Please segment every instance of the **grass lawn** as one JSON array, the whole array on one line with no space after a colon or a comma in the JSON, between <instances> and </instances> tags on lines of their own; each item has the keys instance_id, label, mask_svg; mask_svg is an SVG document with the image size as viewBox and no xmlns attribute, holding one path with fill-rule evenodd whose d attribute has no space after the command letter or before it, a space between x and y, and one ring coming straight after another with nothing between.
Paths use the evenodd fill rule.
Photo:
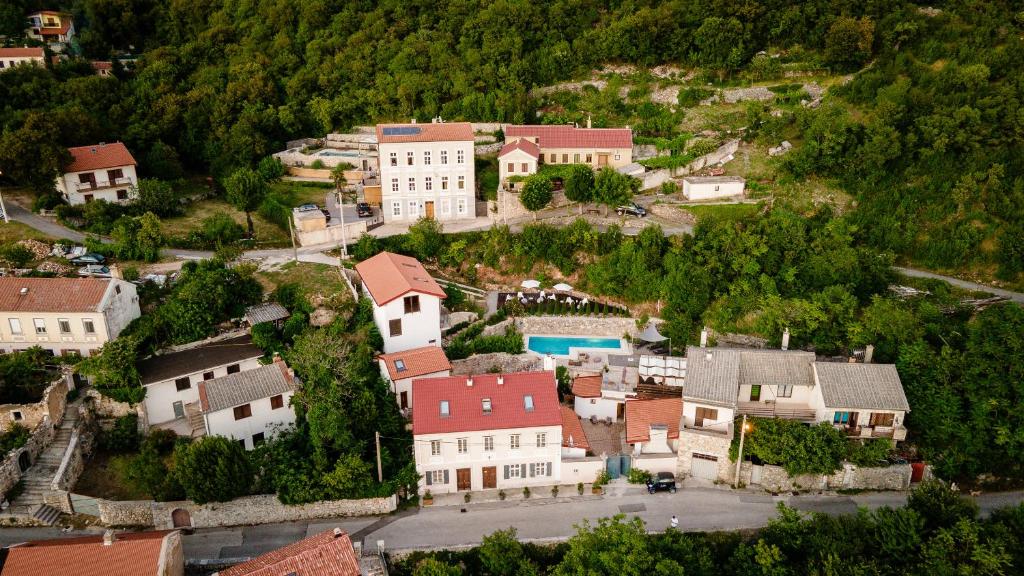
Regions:
<instances>
[{"instance_id":1,"label":"grass lawn","mask_svg":"<svg viewBox=\"0 0 1024 576\"><path fill-rule=\"evenodd\" d=\"M43 241L53 241L53 238L26 225L19 222L12 221L8 223L4 223L0 219L0 244L4 244L16 242L20 240L31 239Z\"/></svg>"},{"instance_id":2,"label":"grass lawn","mask_svg":"<svg viewBox=\"0 0 1024 576\"><path fill-rule=\"evenodd\" d=\"M184 215L162 220L162 232L169 237L183 237L194 231L201 230L203 220L217 213L224 213L228 215L241 225L246 226L245 214L239 211L222 199L216 198L199 201L189 205ZM287 232L253 212L252 215L258 247L265 248L291 246Z\"/></svg>"},{"instance_id":3,"label":"grass lawn","mask_svg":"<svg viewBox=\"0 0 1024 576\"><path fill-rule=\"evenodd\" d=\"M760 202L755 204L727 204L707 205L685 206L684 209L690 212L699 219L707 217L714 217L726 220L740 220L752 218L758 214L764 205Z\"/></svg>"},{"instance_id":4,"label":"grass lawn","mask_svg":"<svg viewBox=\"0 0 1024 576\"><path fill-rule=\"evenodd\" d=\"M317 182L291 181L282 181L270 185L271 193L279 196L286 200L288 204L293 207L309 203L313 203L323 207L325 201L325 195L329 192L333 192L334 188L333 184Z\"/></svg>"},{"instance_id":5,"label":"grass lawn","mask_svg":"<svg viewBox=\"0 0 1024 576\"><path fill-rule=\"evenodd\" d=\"M97 449L87 463L74 487L75 493L111 500L142 500L149 499L151 495L136 491L123 483L121 471L127 460L131 455L124 455L112 454L101 449Z\"/></svg>"},{"instance_id":6,"label":"grass lawn","mask_svg":"<svg viewBox=\"0 0 1024 576\"><path fill-rule=\"evenodd\" d=\"M327 264L300 262L288 262L274 270L257 272L257 277L268 291L272 291L281 284L294 283L299 285L305 295L309 298L318 294L326 297L339 292L347 294L348 290L340 278L336 267Z\"/></svg>"}]
</instances>

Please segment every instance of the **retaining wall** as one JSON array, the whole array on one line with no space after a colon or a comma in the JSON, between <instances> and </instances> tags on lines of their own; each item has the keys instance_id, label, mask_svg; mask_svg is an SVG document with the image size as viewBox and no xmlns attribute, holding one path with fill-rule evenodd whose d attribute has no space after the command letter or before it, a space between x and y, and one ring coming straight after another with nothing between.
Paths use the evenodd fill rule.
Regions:
<instances>
[{"instance_id":1,"label":"retaining wall","mask_svg":"<svg viewBox=\"0 0 1024 576\"><path fill-rule=\"evenodd\" d=\"M52 423L59 425L63 419L69 385L70 373L62 375L45 389L42 399L38 402L23 404L6 404L0 405L0 432L5 431L15 422L30 429L35 428L47 415ZM21 414L21 420L15 420L11 414L16 411Z\"/></svg>"},{"instance_id":2,"label":"retaining wall","mask_svg":"<svg viewBox=\"0 0 1024 576\"><path fill-rule=\"evenodd\" d=\"M770 492L784 492L800 490L835 490L850 489L873 490L891 490L896 491L909 489L912 469L909 464L894 465L886 467L861 467L845 462L841 469L830 475L810 474L791 476L781 467L772 465L761 466L761 477L758 485ZM740 481L751 486L751 475L753 468L748 461L743 463L740 474Z\"/></svg>"},{"instance_id":3,"label":"retaining wall","mask_svg":"<svg viewBox=\"0 0 1024 576\"><path fill-rule=\"evenodd\" d=\"M86 395L92 404L94 414L97 419L114 419L131 414L139 416L140 424L145 420L143 414L142 403L136 404L132 404L118 401L109 397L105 396L95 389L88 389Z\"/></svg>"},{"instance_id":4,"label":"retaining wall","mask_svg":"<svg viewBox=\"0 0 1024 576\"><path fill-rule=\"evenodd\" d=\"M55 432L54 427L51 423L48 416L44 416L42 420L32 432L25 446L9 452L0 465L0 493L5 494L14 487L23 476L18 462L22 453L28 452L30 456L30 462L34 464L39 456L51 442Z\"/></svg>"},{"instance_id":5,"label":"retaining wall","mask_svg":"<svg viewBox=\"0 0 1024 576\"><path fill-rule=\"evenodd\" d=\"M527 353L515 355L507 353L499 352L475 355L465 359L451 361L452 368L451 375L467 375L494 372L496 367L501 373L507 373L542 370L542 359L536 355Z\"/></svg>"},{"instance_id":6,"label":"retaining wall","mask_svg":"<svg viewBox=\"0 0 1024 576\"><path fill-rule=\"evenodd\" d=\"M635 319L622 317L606 318L582 316L577 317L567 316L524 316L516 319L517 330L524 334L577 335L599 337L616 337L620 338L626 333L634 335L638 332Z\"/></svg>"}]
</instances>

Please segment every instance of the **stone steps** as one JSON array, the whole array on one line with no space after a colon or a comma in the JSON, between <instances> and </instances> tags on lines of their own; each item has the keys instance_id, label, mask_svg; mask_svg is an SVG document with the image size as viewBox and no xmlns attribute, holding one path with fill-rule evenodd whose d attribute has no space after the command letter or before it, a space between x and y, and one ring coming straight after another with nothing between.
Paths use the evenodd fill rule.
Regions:
<instances>
[{"instance_id":1,"label":"stone steps","mask_svg":"<svg viewBox=\"0 0 1024 576\"><path fill-rule=\"evenodd\" d=\"M57 509L45 504L40 504L33 512L32 517L48 526L53 526L59 518L62 513Z\"/></svg>"}]
</instances>

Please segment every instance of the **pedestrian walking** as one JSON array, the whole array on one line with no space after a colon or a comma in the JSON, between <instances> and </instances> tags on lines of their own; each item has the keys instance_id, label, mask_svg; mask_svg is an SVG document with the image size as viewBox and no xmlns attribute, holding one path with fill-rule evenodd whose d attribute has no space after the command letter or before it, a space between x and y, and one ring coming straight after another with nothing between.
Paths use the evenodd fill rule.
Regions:
<instances>
[{"instance_id":1,"label":"pedestrian walking","mask_svg":"<svg viewBox=\"0 0 1024 576\"><path fill-rule=\"evenodd\" d=\"M679 523L676 515L672 515L670 523L670 527L674 529L677 528Z\"/></svg>"}]
</instances>

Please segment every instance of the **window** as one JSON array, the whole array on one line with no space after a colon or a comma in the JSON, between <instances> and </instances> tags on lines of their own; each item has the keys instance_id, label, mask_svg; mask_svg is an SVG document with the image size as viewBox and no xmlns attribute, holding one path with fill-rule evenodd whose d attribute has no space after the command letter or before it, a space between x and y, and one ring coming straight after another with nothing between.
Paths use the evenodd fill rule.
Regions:
<instances>
[{"instance_id":1,"label":"window","mask_svg":"<svg viewBox=\"0 0 1024 576\"><path fill-rule=\"evenodd\" d=\"M440 417L450 417L450 405L449 401L445 400L440 400Z\"/></svg>"},{"instance_id":2,"label":"window","mask_svg":"<svg viewBox=\"0 0 1024 576\"><path fill-rule=\"evenodd\" d=\"M398 201L394 201L392 204L392 215L397 217L401 215L401 203ZM393 179L395 180L397 187L397 179Z\"/></svg>"},{"instance_id":3,"label":"window","mask_svg":"<svg viewBox=\"0 0 1024 576\"><path fill-rule=\"evenodd\" d=\"M437 440L433 440L430 442L431 452L431 456L441 456L441 441Z\"/></svg>"},{"instance_id":4,"label":"window","mask_svg":"<svg viewBox=\"0 0 1024 576\"><path fill-rule=\"evenodd\" d=\"M180 391L185 390L190 388L190 379L187 377L184 377L175 379L175 383L176 391Z\"/></svg>"},{"instance_id":5,"label":"window","mask_svg":"<svg viewBox=\"0 0 1024 576\"><path fill-rule=\"evenodd\" d=\"M579 163L580 161L580 155L581 154L577 153L575 154L574 155L574 163Z\"/></svg>"},{"instance_id":6,"label":"window","mask_svg":"<svg viewBox=\"0 0 1024 576\"><path fill-rule=\"evenodd\" d=\"M432 190L432 177L428 176L424 178L425 184L425 188L428 192Z\"/></svg>"},{"instance_id":7,"label":"window","mask_svg":"<svg viewBox=\"0 0 1024 576\"><path fill-rule=\"evenodd\" d=\"M482 410L483 414L487 415L491 414L492 410L492 404L490 398L485 398L481 400L482 404Z\"/></svg>"},{"instance_id":8,"label":"window","mask_svg":"<svg viewBox=\"0 0 1024 576\"><path fill-rule=\"evenodd\" d=\"M512 162L508 162L507 165L507 172L511 172L509 173L515 172L515 164Z\"/></svg>"},{"instance_id":9,"label":"window","mask_svg":"<svg viewBox=\"0 0 1024 576\"><path fill-rule=\"evenodd\" d=\"M420 312L420 301L418 295L414 295L412 296L408 296L403 299L404 311L407 314Z\"/></svg>"},{"instance_id":10,"label":"window","mask_svg":"<svg viewBox=\"0 0 1024 576\"><path fill-rule=\"evenodd\" d=\"M468 438L457 438L458 454L468 454Z\"/></svg>"},{"instance_id":11,"label":"window","mask_svg":"<svg viewBox=\"0 0 1024 576\"><path fill-rule=\"evenodd\" d=\"M12 334L22 334L22 329L21 324L19 319L15 318L10 318L9 323Z\"/></svg>"},{"instance_id":12,"label":"window","mask_svg":"<svg viewBox=\"0 0 1024 576\"><path fill-rule=\"evenodd\" d=\"M441 213L445 215L450 214L451 210L451 203L449 199L441 199Z\"/></svg>"},{"instance_id":13,"label":"window","mask_svg":"<svg viewBox=\"0 0 1024 576\"><path fill-rule=\"evenodd\" d=\"M413 218L418 217L418 205L417 201L410 201L408 204L408 215Z\"/></svg>"},{"instance_id":14,"label":"window","mask_svg":"<svg viewBox=\"0 0 1024 576\"><path fill-rule=\"evenodd\" d=\"M251 405L249 404L243 404L245 405L238 406L233 409L234 417L235 421L247 418L252 416Z\"/></svg>"},{"instance_id":15,"label":"window","mask_svg":"<svg viewBox=\"0 0 1024 576\"><path fill-rule=\"evenodd\" d=\"M750 393L750 401L759 401L761 392L761 385L752 385Z\"/></svg>"},{"instance_id":16,"label":"window","mask_svg":"<svg viewBox=\"0 0 1024 576\"><path fill-rule=\"evenodd\" d=\"M440 153L440 162L443 166L448 164L448 154L447 150L442 150Z\"/></svg>"},{"instance_id":17,"label":"window","mask_svg":"<svg viewBox=\"0 0 1024 576\"><path fill-rule=\"evenodd\" d=\"M460 149L460 150L457 151L457 164L464 164L465 162L464 151Z\"/></svg>"},{"instance_id":18,"label":"window","mask_svg":"<svg viewBox=\"0 0 1024 576\"><path fill-rule=\"evenodd\" d=\"M240 370L240 366L238 363L227 366L227 374L231 374L238 373L242 370Z\"/></svg>"},{"instance_id":19,"label":"window","mask_svg":"<svg viewBox=\"0 0 1024 576\"><path fill-rule=\"evenodd\" d=\"M528 164L526 163L521 163L521 172L525 173L528 172Z\"/></svg>"},{"instance_id":20,"label":"window","mask_svg":"<svg viewBox=\"0 0 1024 576\"><path fill-rule=\"evenodd\" d=\"M58 321L59 329L62 334L70 334L71 332L70 321L66 319L59 319Z\"/></svg>"},{"instance_id":21,"label":"window","mask_svg":"<svg viewBox=\"0 0 1024 576\"><path fill-rule=\"evenodd\" d=\"M834 412L833 424L848 424L850 419L850 412Z\"/></svg>"},{"instance_id":22,"label":"window","mask_svg":"<svg viewBox=\"0 0 1024 576\"><path fill-rule=\"evenodd\" d=\"M390 155L390 166L395 167L397 167L398 163L397 154L396 152L391 152Z\"/></svg>"},{"instance_id":23,"label":"window","mask_svg":"<svg viewBox=\"0 0 1024 576\"><path fill-rule=\"evenodd\" d=\"M512 465L506 465L506 478L520 478L522 474L522 465L516 464Z\"/></svg>"},{"instance_id":24,"label":"window","mask_svg":"<svg viewBox=\"0 0 1024 576\"><path fill-rule=\"evenodd\" d=\"M128 199L128 195L127 190L117 190L116 194L117 200L126 200Z\"/></svg>"},{"instance_id":25,"label":"window","mask_svg":"<svg viewBox=\"0 0 1024 576\"><path fill-rule=\"evenodd\" d=\"M562 163L568 163L568 154L563 154L562 157Z\"/></svg>"},{"instance_id":26,"label":"window","mask_svg":"<svg viewBox=\"0 0 1024 576\"><path fill-rule=\"evenodd\" d=\"M546 476L550 475L550 464L547 462L540 462L536 463L530 463L530 477L539 476Z\"/></svg>"},{"instance_id":27,"label":"window","mask_svg":"<svg viewBox=\"0 0 1024 576\"><path fill-rule=\"evenodd\" d=\"M394 320L389 320L389 335L393 337L402 335L402 326L401 319Z\"/></svg>"},{"instance_id":28,"label":"window","mask_svg":"<svg viewBox=\"0 0 1024 576\"><path fill-rule=\"evenodd\" d=\"M720 186L718 185L717 184L714 188L714 192L715 190L716 192L720 190Z\"/></svg>"},{"instance_id":29,"label":"window","mask_svg":"<svg viewBox=\"0 0 1024 576\"><path fill-rule=\"evenodd\" d=\"M283 395L275 395L270 398L271 409L274 410L284 407Z\"/></svg>"},{"instance_id":30,"label":"window","mask_svg":"<svg viewBox=\"0 0 1024 576\"><path fill-rule=\"evenodd\" d=\"M83 321L83 326L85 333L90 334L94 334L95 330L93 321L88 319Z\"/></svg>"},{"instance_id":31,"label":"window","mask_svg":"<svg viewBox=\"0 0 1024 576\"><path fill-rule=\"evenodd\" d=\"M615 160L619 160L621 159L621 155L619 154L615 154L614 158Z\"/></svg>"},{"instance_id":32,"label":"window","mask_svg":"<svg viewBox=\"0 0 1024 576\"><path fill-rule=\"evenodd\" d=\"M894 414L890 413L876 413L872 412L870 416L870 426L888 427L892 427L894 422Z\"/></svg>"},{"instance_id":33,"label":"window","mask_svg":"<svg viewBox=\"0 0 1024 576\"><path fill-rule=\"evenodd\" d=\"M484 451L494 451L494 436L484 436Z\"/></svg>"},{"instance_id":34,"label":"window","mask_svg":"<svg viewBox=\"0 0 1024 576\"><path fill-rule=\"evenodd\" d=\"M697 407L695 413L695 427L703 427L706 425L714 424L718 417L718 413L717 409L714 409L702 407Z\"/></svg>"},{"instance_id":35,"label":"window","mask_svg":"<svg viewBox=\"0 0 1024 576\"><path fill-rule=\"evenodd\" d=\"M556 163L557 161L557 155L553 153L549 154L549 162L552 163Z\"/></svg>"},{"instance_id":36,"label":"window","mask_svg":"<svg viewBox=\"0 0 1024 576\"><path fill-rule=\"evenodd\" d=\"M408 179L408 188L407 186L408 191L415 192L416 188L415 178L411 177L409 178Z\"/></svg>"},{"instance_id":37,"label":"window","mask_svg":"<svg viewBox=\"0 0 1024 576\"><path fill-rule=\"evenodd\" d=\"M457 177L457 186L459 190L461 190L465 189L465 176L461 175Z\"/></svg>"},{"instance_id":38,"label":"window","mask_svg":"<svg viewBox=\"0 0 1024 576\"><path fill-rule=\"evenodd\" d=\"M520 449L520 434L511 434L510 437L510 449Z\"/></svg>"},{"instance_id":39,"label":"window","mask_svg":"<svg viewBox=\"0 0 1024 576\"><path fill-rule=\"evenodd\" d=\"M546 433L536 433L536 447L541 448L546 447Z\"/></svg>"},{"instance_id":40,"label":"window","mask_svg":"<svg viewBox=\"0 0 1024 576\"><path fill-rule=\"evenodd\" d=\"M457 208L458 214L462 215L466 213L466 200L464 199L459 199L458 201Z\"/></svg>"},{"instance_id":41,"label":"window","mask_svg":"<svg viewBox=\"0 0 1024 576\"><path fill-rule=\"evenodd\" d=\"M428 471L426 475L427 485L436 484L447 484L447 470L436 470L434 471Z\"/></svg>"},{"instance_id":42,"label":"window","mask_svg":"<svg viewBox=\"0 0 1024 576\"><path fill-rule=\"evenodd\" d=\"M391 183L393 192L398 192L399 190L399 182L398 178L392 178Z\"/></svg>"},{"instance_id":43,"label":"window","mask_svg":"<svg viewBox=\"0 0 1024 576\"><path fill-rule=\"evenodd\" d=\"M23 419L23 415L21 411L12 411L11 414L13 420L15 421L19 421Z\"/></svg>"},{"instance_id":44,"label":"window","mask_svg":"<svg viewBox=\"0 0 1024 576\"><path fill-rule=\"evenodd\" d=\"M214 373L213 371L203 372L203 380L210 380L214 378Z\"/></svg>"},{"instance_id":45,"label":"window","mask_svg":"<svg viewBox=\"0 0 1024 576\"><path fill-rule=\"evenodd\" d=\"M409 166L413 166L414 164L414 152L412 151L408 151L407 154L407 165Z\"/></svg>"},{"instance_id":46,"label":"window","mask_svg":"<svg viewBox=\"0 0 1024 576\"><path fill-rule=\"evenodd\" d=\"M244 439L241 439L237 440L237 442L244 451L246 449L246 445Z\"/></svg>"},{"instance_id":47,"label":"window","mask_svg":"<svg viewBox=\"0 0 1024 576\"><path fill-rule=\"evenodd\" d=\"M441 179L441 190L448 190L449 188L449 177L447 176L442 176Z\"/></svg>"},{"instance_id":48,"label":"window","mask_svg":"<svg viewBox=\"0 0 1024 576\"><path fill-rule=\"evenodd\" d=\"M46 331L45 319L35 318L34 317L33 322L36 334L46 334L47 330Z\"/></svg>"},{"instance_id":49,"label":"window","mask_svg":"<svg viewBox=\"0 0 1024 576\"><path fill-rule=\"evenodd\" d=\"M534 409L534 400L532 395L524 395L524 410L527 412L532 412Z\"/></svg>"},{"instance_id":50,"label":"window","mask_svg":"<svg viewBox=\"0 0 1024 576\"><path fill-rule=\"evenodd\" d=\"M592 162L592 154L586 154L586 163L591 164Z\"/></svg>"},{"instance_id":51,"label":"window","mask_svg":"<svg viewBox=\"0 0 1024 576\"><path fill-rule=\"evenodd\" d=\"M119 285L115 285L115 290L116 294L121 294L121 288Z\"/></svg>"},{"instance_id":52,"label":"window","mask_svg":"<svg viewBox=\"0 0 1024 576\"><path fill-rule=\"evenodd\" d=\"M265 440L265 434L262 432L252 435L252 442L253 446L257 446L263 444Z\"/></svg>"},{"instance_id":53,"label":"window","mask_svg":"<svg viewBox=\"0 0 1024 576\"><path fill-rule=\"evenodd\" d=\"M780 398L791 398L793 391L793 385L778 385L778 391L777 396Z\"/></svg>"},{"instance_id":54,"label":"window","mask_svg":"<svg viewBox=\"0 0 1024 576\"><path fill-rule=\"evenodd\" d=\"M395 364L396 372L402 372L406 370L407 369L404 360L398 359L393 363Z\"/></svg>"},{"instance_id":55,"label":"window","mask_svg":"<svg viewBox=\"0 0 1024 576\"><path fill-rule=\"evenodd\" d=\"M431 165L431 152L429 151L424 151L424 165Z\"/></svg>"}]
</instances>

